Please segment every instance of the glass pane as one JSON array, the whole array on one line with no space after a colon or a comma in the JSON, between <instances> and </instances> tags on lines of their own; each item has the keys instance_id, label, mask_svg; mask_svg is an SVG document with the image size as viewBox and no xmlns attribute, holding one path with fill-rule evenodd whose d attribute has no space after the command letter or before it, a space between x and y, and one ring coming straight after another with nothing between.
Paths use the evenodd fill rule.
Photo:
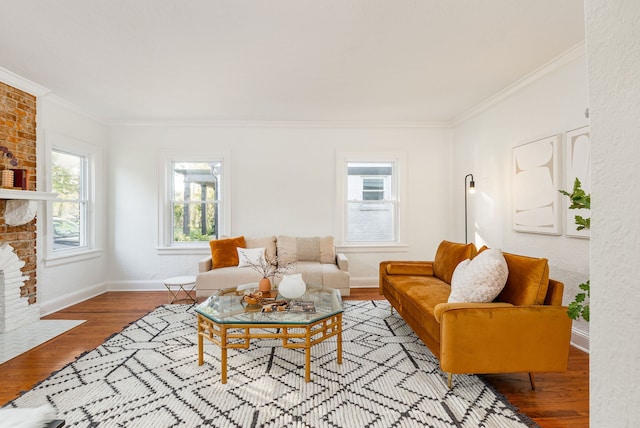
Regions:
<instances>
[{"instance_id":1,"label":"glass pane","mask_svg":"<svg viewBox=\"0 0 640 428\"><path fill-rule=\"evenodd\" d=\"M219 191L220 187L221 162L172 162L173 180L173 201L214 201L220 199Z\"/></svg>"},{"instance_id":2,"label":"glass pane","mask_svg":"<svg viewBox=\"0 0 640 428\"><path fill-rule=\"evenodd\" d=\"M363 190L384 190L384 180L380 178L363 178Z\"/></svg>"},{"instance_id":3,"label":"glass pane","mask_svg":"<svg viewBox=\"0 0 640 428\"><path fill-rule=\"evenodd\" d=\"M394 204L391 202L349 202L347 216L347 241L352 242L393 242L395 238L394 227Z\"/></svg>"},{"instance_id":4,"label":"glass pane","mask_svg":"<svg viewBox=\"0 0 640 428\"><path fill-rule=\"evenodd\" d=\"M185 242L208 241L213 238L217 238L218 210L218 204L214 203L190 203L173 203L173 242ZM204 210L205 215L202 214Z\"/></svg>"},{"instance_id":5,"label":"glass pane","mask_svg":"<svg viewBox=\"0 0 640 428\"><path fill-rule=\"evenodd\" d=\"M387 194L387 199L393 199L392 190L393 162L347 162L347 168L348 172L347 179L347 199L351 201L358 200L380 200L385 199L385 190ZM369 191L373 194L368 195Z\"/></svg>"},{"instance_id":6,"label":"glass pane","mask_svg":"<svg viewBox=\"0 0 640 428\"><path fill-rule=\"evenodd\" d=\"M53 247L54 251L67 249L83 245L81 222L81 204L74 202L52 202L53 212L53 217L52 221L53 233Z\"/></svg>"},{"instance_id":7,"label":"glass pane","mask_svg":"<svg viewBox=\"0 0 640 428\"><path fill-rule=\"evenodd\" d=\"M84 157L78 155L70 154L62 152L52 151L52 191L58 193L58 198L63 199L68 199L77 200L81 199L81 185L82 169L84 162Z\"/></svg>"}]
</instances>

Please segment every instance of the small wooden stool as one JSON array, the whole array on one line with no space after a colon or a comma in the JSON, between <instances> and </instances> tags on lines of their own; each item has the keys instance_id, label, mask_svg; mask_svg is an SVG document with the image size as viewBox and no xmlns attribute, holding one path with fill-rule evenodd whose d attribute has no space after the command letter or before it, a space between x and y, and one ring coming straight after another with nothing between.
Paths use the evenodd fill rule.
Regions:
<instances>
[{"instance_id":1,"label":"small wooden stool","mask_svg":"<svg viewBox=\"0 0 640 428\"><path fill-rule=\"evenodd\" d=\"M179 301L190 301L197 304L197 300L195 287L196 285L195 276L181 276L179 277L173 277L165 280L164 284L169 292L169 303L173 303ZM178 294L182 291L187 297L180 298Z\"/></svg>"}]
</instances>

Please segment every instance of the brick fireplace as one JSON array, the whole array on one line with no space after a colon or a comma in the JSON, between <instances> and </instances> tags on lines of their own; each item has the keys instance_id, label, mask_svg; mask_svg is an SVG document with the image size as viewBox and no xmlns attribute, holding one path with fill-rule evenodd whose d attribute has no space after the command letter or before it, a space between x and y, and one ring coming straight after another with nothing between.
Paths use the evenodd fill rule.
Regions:
<instances>
[{"instance_id":1,"label":"brick fireplace","mask_svg":"<svg viewBox=\"0 0 640 428\"><path fill-rule=\"evenodd\" d=\"M6 152L11 153L13 158L17 159L17 166L10 164L10 158L5 151L0 151L0 169L17 168L28 170L29 180L27 190L36 190L36 97L23 91L0 82L0 146L6 147ZM6 245L10 246L20 262L20 270L25 280L14 292L20 296L4 296L4 290L0 290L3 294L0 303L18 302L22 305L30 306L36 303L36 276L37 268L36 245L36 223L35 219L26 224L18 226L11 226L5 223L6 200L0 199L0 245Z\"/></svg>"}]
</instances>

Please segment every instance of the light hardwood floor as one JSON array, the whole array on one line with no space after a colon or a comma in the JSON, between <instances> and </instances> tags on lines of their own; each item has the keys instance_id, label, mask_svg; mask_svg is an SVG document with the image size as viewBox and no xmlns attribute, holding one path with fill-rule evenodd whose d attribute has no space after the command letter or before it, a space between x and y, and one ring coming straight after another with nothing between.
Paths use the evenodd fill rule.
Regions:
<instances>
[{"instance_id":1,"label":"light hardwood floor","mask_svg":"<svg viewBox=\"0 0 640 428\"><path fill-rule=\"evenodd\" d=\"M111 336L158 306L167 303L167 292L108 292L50 315L45 319L82 319L87 321L78 327L7 362L0 365L0 406L19 396L20 392L29 389L83 353L98 346ZM483 375L487 380L515 406L543 427L589 427L589 357L587 353L571 348L568 371L564 373L536 373L536 391L531 391L527 374ZM352 289L352 295L344 300L381 300L376 288L364 289Z\"/></svg>"}]
</instances>

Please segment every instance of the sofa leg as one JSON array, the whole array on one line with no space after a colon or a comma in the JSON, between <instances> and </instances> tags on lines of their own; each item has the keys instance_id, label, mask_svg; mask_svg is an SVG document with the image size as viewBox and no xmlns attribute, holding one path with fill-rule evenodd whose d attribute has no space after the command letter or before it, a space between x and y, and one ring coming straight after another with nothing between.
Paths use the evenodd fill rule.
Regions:
<instances>
[{"instance_id":1,"label":"sofa leg","mask_svg":"<svg viewBox=\"0 0 640 428\"><path fill-rule=\"evenodd\" d=\"M534 390L536 389L535 384L535 378L534 373L530 372L529 373L529 378L531 386L531 389Z\"/></svg>"},{"instance_id":2,"label":"sofa leg","mask_svg":"<svg viewBox=\"0 0 640 428\"><path fill-rule=\"evenodd\" d=\"M393 315L394 309L392 305L390 305L390 311L391 315Z\"/></svg>"},{"instance_id":3,"label":"sofa leg","mask_svg":"<svg viewBox=\"0 0 640 428\"><path fill-rule=\"evenodd\" d=\"M452 389L452 383L453 377L452 373L447 373L448 379L448 388L451 389Z\"/></svg>"}]
</instances>

